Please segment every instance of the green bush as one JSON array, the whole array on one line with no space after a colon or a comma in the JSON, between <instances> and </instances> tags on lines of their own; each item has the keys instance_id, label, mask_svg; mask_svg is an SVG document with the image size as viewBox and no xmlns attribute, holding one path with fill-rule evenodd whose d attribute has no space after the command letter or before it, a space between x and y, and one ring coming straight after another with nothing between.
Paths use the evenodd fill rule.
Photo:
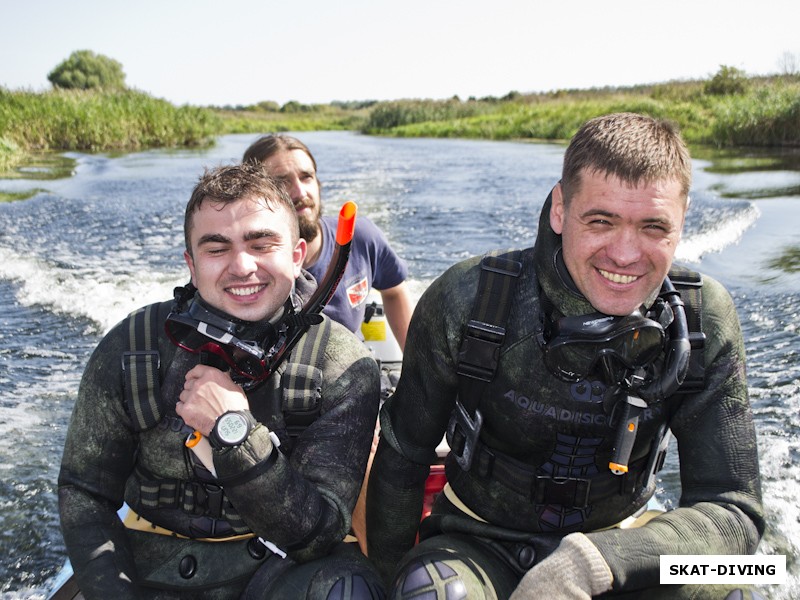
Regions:
<instances>
[{"instance_id":1,"label":"green bush","mask_svg":"<svg viewBox=\"0 0 800 600\"><path fill-rule=\"evenodd\" d=\"M732 66L721 65L719 70L705 85L704 90L706 94L720 96L746 93L748 81L745 72Z\"/></svg>"},{"instance_id":2,"label":"green bush","mask_svg":"<svg viewBox=\"0 0 800 600\"><path fill-rule=\"evenodd\" d=\"M121 90L125 88L125 76L121 63L104 55L96 54L89 50L80 50L72 53L70 57L58 65L48 75L48 79L55 88L70 89L78 89Z\"/></svg>"}]
</instances>

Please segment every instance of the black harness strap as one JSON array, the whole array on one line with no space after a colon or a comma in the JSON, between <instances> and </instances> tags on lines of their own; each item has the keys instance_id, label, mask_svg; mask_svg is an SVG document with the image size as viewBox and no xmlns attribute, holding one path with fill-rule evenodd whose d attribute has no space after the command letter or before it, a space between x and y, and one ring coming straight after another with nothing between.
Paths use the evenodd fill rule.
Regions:
<instances>
[{"instance_id":1,"label":"black harness strap","mask_svg":"<svg viewBox=\"0 0 800 600\"><path fill-rule=\"evenodd\" d=\"M492 380L498 364L500 349L506 333L505 326L511 305L511 296L522 267L520 251L513 251L503 255L487 255L482 259L478 294L475 299L471 319L467 324L459 352L457 372L461 378L460 400L471 415L478 406L479 396L473 394L475 380L487 382Z\"/></svg>"},{"instance_id":2,"label":"black harness strap","mask_svg":"<svg viewBox=\"0 0 800 600\"><path fill-rule=\"evenodd\" d=\"M161 404L160 375L160 356L158 350L158 304L151 304L132 313L129 321L128 334L128 351L123 352L121 362L123 374L123 383L125 402L136 431L144 431L158 424L164 414Z\"/></svg>"},{"instance_id":3,"label":"black harness strap","mask_svg":"<svg viewBox=\"0 0 800 600\"><path fill-rule=\"evenodd\" d=\"M488 254L482 259L478 292L473 305L471 318L466 326L459 351L456 371L459 377L459 392L453 416L448 427L448 440L451 450L462 469L469 471L483 419L478 408L485 385L493 379L499 362L500 350L506 335L505 326L511 306L511 298L522 268L521 251L514 250L500 254L496 253Z\"/></svg>"}]
</instances>

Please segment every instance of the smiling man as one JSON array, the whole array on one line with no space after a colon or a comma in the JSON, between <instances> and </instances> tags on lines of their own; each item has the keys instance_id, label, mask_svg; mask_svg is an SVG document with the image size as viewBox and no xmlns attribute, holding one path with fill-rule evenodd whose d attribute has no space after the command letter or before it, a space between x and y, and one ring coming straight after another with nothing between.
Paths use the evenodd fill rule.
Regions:
<instances>
[{"instance_id":1,"label":"smiling man","mask_svg":"<svg viewBox=\"0 0 800 600\"><path fill-rule=\"evenodd\" d=\"M753 554L764 530L756 440L746 386L744 346L736 312L729 294L715 280L672 264L687 209L691 175L690 156L679 134L670 124L638 114L614 114L591 120L580 129L566 150L561 180L543 206L535 247L474 258L455 265L437 279L420 299L411 322L400 383L381 411L381 438L369 481L368 506L369 556L376 560L395 598L428 597L587 599L596 598L741 598L741 591L708 586L659 586L659 556L670 554ZM654 493L670 430L677 440L681 479L680 506L656 516L644 510ZM451 449L445 465L448 482L427 519L418 524L428 467L436 458L435 449L445 432Z\"/></svg>"},{"instance_id":2,"label":"smiling man","mask_svg":"<svg viewBox=\"0 0 800 600\"><path fill-rule=\"evenodd\" d=\"M380 581L356 545L344 542L369 455L378 406L379 378L377 367L362 343L342 326L322 316L305 314L301 309L316 287L313 279L302 268L307 243L299 237L296 212L282 185L271 180L260 165L225 166L206 172L195 188L185 212L185 256L192 284L176 290L175 299L135 311L102 339L85 370L67 436L59 482L60 517L65 543L80 588L85 598L294 598L298 597L377 598L382 594ZM284 351L288 340L308 326L297 345ZM129 509L123 521L116 514L124 500ZM274 362L272 357L286 355L285 363Z\"/></svg>"},{"instance_id":3,"label":"smiling man","mask_svg":"<svg viewBox=\"0 0 800 600\"><path fill-rule=\"evenodd\" d=\"M669 270L681 233L686 207L686 194L680 182L626 184L617 177L583 169L579 175L580 179L569 200L565 199L562 182L553 189L550 222L553 231L561 236L565 265L576 286L598 311L611 315L628 315L652 298L653 292L659 289Z\"/></svg>"}]
</instances>

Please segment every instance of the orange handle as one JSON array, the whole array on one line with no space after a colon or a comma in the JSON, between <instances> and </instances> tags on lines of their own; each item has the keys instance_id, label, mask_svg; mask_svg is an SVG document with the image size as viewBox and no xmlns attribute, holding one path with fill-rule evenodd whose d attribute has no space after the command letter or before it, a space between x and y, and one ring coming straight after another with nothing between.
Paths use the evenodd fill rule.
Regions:
<instances>
[{"instance_id":1,"label":"orange handle","mask_svg":"<svg viewBox=\"0 0 800 600\"><path fill-rule=\"evenodd\" d=\"M199 443L203 436L199 431L195 430L192 434L191 433L184 443L187 448L192 448Z\"/></svg>"},{"instance_id":2,"label":"orange handle","mask_svg":"<svg viewBox=\"0 0 800 600\"><path fill-rule=\"evenodd\" d=\"M351 201L347 201L342 207L340 211L337 228L336 241L337 244L343 246L349 243L352 239L354 234L357 205Z\"/></svg>"}]
</instances>

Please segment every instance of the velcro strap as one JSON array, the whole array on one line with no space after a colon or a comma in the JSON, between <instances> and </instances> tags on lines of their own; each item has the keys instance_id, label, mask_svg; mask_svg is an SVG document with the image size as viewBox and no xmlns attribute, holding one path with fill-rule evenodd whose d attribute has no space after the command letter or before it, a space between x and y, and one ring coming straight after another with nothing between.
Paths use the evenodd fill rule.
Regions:
<instances>
[{"instance_id":1,"label":"velcro strap","mask_svg":"<svg viewBox=\"0 0 800 600\"><path fill-rule=\"evenodd\" d=\"M505 323L510 307L511 294L522 269L522 265L519 251L513 251L504 256L488 255L481 260L481 269L480 294L473 309L473 318L478 321L486 322L501 325Z\"/></svg>"},{"instance_id":2,"label":"velcro strap","mask_svg":"<svg viewBox=\"0 0 800 600\"><path fill-rule=\"evenodd\" d=\"M500 484L529 499L536 504L554 504L576 509L583 509L597 502L618 494L627 494L634 490L636 482L642 479L642 470L646 465L648 456L631 463L629 473L623 476L602 473L592 478L553 476L539 473L535 468L495 450L491 450L479 440L476 458L472 467L480 477L494 479Z\"/></svg>"},{"instance_id":3,"label":"velcro strap","mask_svg":"<svg viewBox=\"0 0 800 600\"><path fill-rule=\"evenodd\" d=\"M480 402L483 385L493 379L499 363L500 352L506 333L505 325L511 308L511 300L516 282L522 271L521 251L514 250L498 255L497 253L485 255L481 261L481 268L477 294L474 301L470 321L466 324L459 350L456 370L459 375L459 398L468 415L473 418ZM482 383L475 385L475 379Z\"/></svg>"},{"instance_id":4,"label":"velcro strap","mask_svg":"<svg viewBox=\"0 0 800 600\"><path fill-rule=\"evenodd\" d=\"M286 369L283 373L281 378L283 393L283 410L295 412L316 412L322 399L322 384L323 376L321 371L312 365L297 363L288 363Z\"/></svg>"},{"instance_id":5,"label":"velcro strap","mask_svg":"<svg viewBox=\"0 0 800 600\"><path fill-rule=\"evenodd\" d=\"M223 488L219 485L194 481L184 481L168 479L160 480L149 480L139 477L139 485L140 493L139 502L141 507L147 509L178 509L187 514L226 520L238 533L247 528L228 499Z\"/></svg>"}]
</instances>

